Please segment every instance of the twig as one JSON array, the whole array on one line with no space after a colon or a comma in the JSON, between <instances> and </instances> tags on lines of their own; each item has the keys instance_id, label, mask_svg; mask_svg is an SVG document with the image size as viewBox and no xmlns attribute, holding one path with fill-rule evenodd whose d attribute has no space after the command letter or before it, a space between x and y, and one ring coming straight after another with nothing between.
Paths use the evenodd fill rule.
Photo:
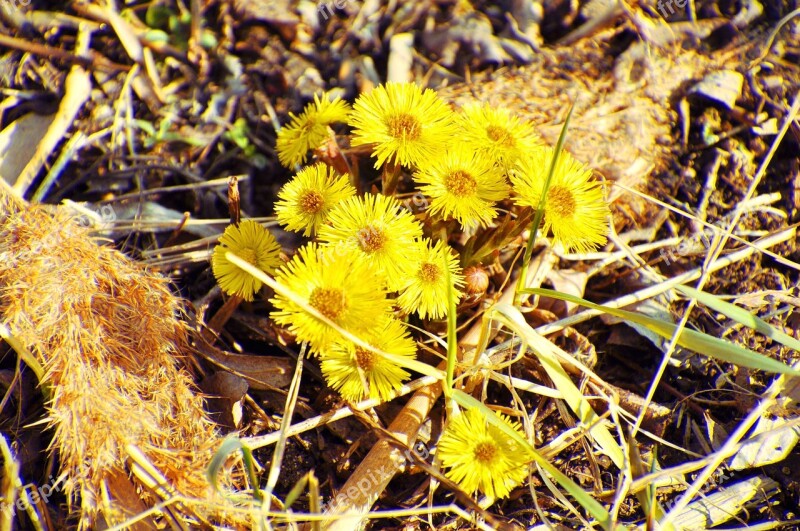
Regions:
<instances>
[{"instance_id":1,"label":"twig","mask_svg":"<svg viewBox=\"0 0 800 531\"><path fill-rule=\"evenodd\" d=\"M15 49L36 55L77 64L93 70L100 70L108 72L114 72L130 70L130 66L124 65L111 61L91 50L88 50L85 55L76 55L58 48L48 46L17 38L0 35L0 47L5 47Z\"/></svg>"},{"instance_id":2,"label":"twig","mask_svg":"<svg viewBox=\"0 0 800 531\"><path fill-rule=\"evenodd\" d=\"M45 134L36 147L30 159L18 177L14 185L14 190L22 196L26 193L47 159L72 125L78 113L88 99L91 92L91 84L88 71L79 65L73 65L65 81L65 95L61 102L58 111ZM91 36L90 31L82 30L78 35L76 47L77 52L81 54L88 49Z\"/></svg>"}]
</instances>

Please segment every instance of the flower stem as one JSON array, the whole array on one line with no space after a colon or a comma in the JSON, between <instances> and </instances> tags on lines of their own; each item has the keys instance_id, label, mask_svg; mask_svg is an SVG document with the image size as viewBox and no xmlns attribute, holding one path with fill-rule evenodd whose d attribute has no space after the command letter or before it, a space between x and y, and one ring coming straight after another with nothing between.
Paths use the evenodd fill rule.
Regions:
<instances>
[{"instance_id":1,"label":"flower stem","mask_svg":"<svg viewBox=\"0 0 800 531\"><path fill-rule=\"evenodd\" d=\"M401 167L400 163L387 161L383 168L382 177L382 193L387 196L392 196L395 192L398 184L401 171Z\"/></svg>"},{"instance_id":2,"label":"flower stem","mask_svg":"<svg viewBox=\"0 0 800 531\"><path fill-rule=\"evenodd\" d=\"M533 249L538 231L544 214L544 210L547 194L557 163L565 142L568 127L574 107L574 103L570 108L560 133L559 137L550 166L547 178L544 185L543 190L536 209L535 217L531 226L530 233L526 246L521 268L521 272L517 282L514 298L514 305L517 306L521 303L521 299L523 295L522 291L526 286L527 281L529 264L531 260Z\"/></svg>"}]
</instances>

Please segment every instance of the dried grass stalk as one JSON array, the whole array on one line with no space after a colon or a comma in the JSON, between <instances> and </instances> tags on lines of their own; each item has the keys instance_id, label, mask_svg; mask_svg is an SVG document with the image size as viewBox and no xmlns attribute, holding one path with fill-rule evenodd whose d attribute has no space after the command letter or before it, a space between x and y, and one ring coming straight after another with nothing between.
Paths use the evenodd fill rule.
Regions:
<instances>
[{"instance_id":1,"label":"dried grass stalk","mask_svg":"<svg viewBox=\"0 0 800 531\"><path fill-rule=\"evenodd\" d=\"M128 474L126 445L136 446L170 483L169 491L211 502L216 497L204 474L207 465L221 438L203 410L202 399L195 391L188 373L181 369L176 359L187 351L187 330L180 319L181 301L170 293L166 279L149 272L111 248L97 245L85 228L76 223L62 209L23 205L0 190L0 317L46 369L46 380L53 392L47 408L54 435L52 449L57 450L67 480L66 491L71 503L81 496L81 528L93 527L99 512L109 525L139 511L142 501L149 506L163 500ZM234 516L218 514L226 510L197 507L189 512L201 519L232 521ZM141 500L113 496L120 491L119 482L132 482ZM111 504L102 502L110 492Z\"/></svg>"}]
</instances>

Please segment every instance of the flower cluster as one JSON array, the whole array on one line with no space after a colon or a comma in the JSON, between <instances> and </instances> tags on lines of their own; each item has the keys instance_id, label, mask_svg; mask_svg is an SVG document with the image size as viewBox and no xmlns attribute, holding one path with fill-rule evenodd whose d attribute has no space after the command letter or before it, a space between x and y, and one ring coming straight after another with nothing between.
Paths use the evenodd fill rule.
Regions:
<instances>
[{"instance_id":1,"label":"flower cluster","mask_svg":"<svg viewBox=\"0 0 800 531\"><path fill-rule=\"evenodd\" d=\"M212 257L213 270L224 292L251 300L262 284L224 259L228 250L269 274L288 290L270 297L272 320L286 329L318 356L325 380L347 400L388 399L410 376L409 368L418 351L408 324L426 328L431 321L446 319L453 299L467 309L478 303L490 284L484 268L492 253L472 253L476 241L492 242L496 249L505 245L510 221L496 222L502 211L507 219L542 208L542 233L552 236L554 244L570 251L587 252L605 243L609 213L601 184L592 179L592 171L564 151L558 153L540 140L533 125L506 110L475 103L456 111L431 90L409 83L388 83L358 97L351 108L338 98L317 97L278 134L277 151L281 162L289 167L306 162L310 150L318 161L299 170L280 190L275 207L277 223L309 239L285 265L279 259L280 249L270 232L250 220L227 229ZM469 492L479 491L494 497L504 497L526 477L528 457L507 433L520 427L503 416L505 434L479 410L468 410L450 419L439 444L439 458L451 477ZM379 172L369 177L352 171L363 154L370 153ZM329 124L346 121L352 131L348 142L339 140ZM425 196L426 210L412 212L402 197ZM381 177L382 190L368 182Z\"/></svg>"}]
</instances>

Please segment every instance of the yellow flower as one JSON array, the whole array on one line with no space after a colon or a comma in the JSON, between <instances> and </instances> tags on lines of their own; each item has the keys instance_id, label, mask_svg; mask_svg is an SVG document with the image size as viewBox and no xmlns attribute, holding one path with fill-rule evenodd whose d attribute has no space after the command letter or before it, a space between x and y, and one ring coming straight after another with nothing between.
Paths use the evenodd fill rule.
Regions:
<instances>
[{"instance_id":1,"label":"yellow flower","mask_svg":"<svg viewBox=\"0 0 800 531\"><path fill-rule=\"evenodd\" d=\"M379 398L384 401L389 400L391 391L399 389L410 374L395 362L386 359L374 352L363 349L348 341L334 343L330 349L321 354L321 369L329 385L336 390L347 400L356 402L366 398ZM411 360L416 358L416 344L409 335L405 325L396 319L387 319L383 327L363 338L370 345L385 352Z\"/></svg>"},{"instance_id":2,"label":"yellow flower","mask_svg":"<svg viewBox=\"0 0 800 531\"><path fill-rule=\"evenodd\" d=\"M503 498L527 478L528 470L528 463L532 457L526 447L522 447L498 427L489 423L480 409L468 409L449 419L438 444L437 455L444 467L451 468L446 475L461 486L463 490L471 494L478 490L492 498ZM496 415L523 437L520 423L513 422L502 414Z\"/></svg>"},{"instance_id":3,"label":"yellow flower","mask_svg":"<svg viewBox=\"0 0 800 531\"><path fill-rule=\"evenodd\" d=\"M409 251L422 236L422 228L415 218L396 199L382 195L366 194L362 197L352 197L341 202L330 212L327 223L320 228L318 239L330 247L354 250L364 257L371 268L385 275L390 291L395 291L401 288L414 265L413 257Z\"/></svg>"},{"instance_id":4,"label":"yellow flower","mask_svg":"<svg viewBox=\"0 0 800 531\"><path fill-rule=\"evenodd\" d=\"M497 161L507 173L523 155L536 149L543 144L534 130L533 124L514 115L508 109L496 109L487 104L471 103L464 106L461 113L457 114L456 122L461 127L462 131L460 138L468 149L476 150L490 160Z\"/></svg>"},{"instance_id":5,"label":"yellow flower","mask_svg":"<svg viewBox=\"0 0 800 531\"><path fill-rule=\"evenodd\" d=\"M323 249L311 243L299 249L291 261L277 272L276 280L288 288L309 305L345 330L357 334L368 332L388 317L392 304L387 298L383 278L357 253L344 249L333 248ZM336 340L340 339L340 334L333 328L309 314L301 307L279 294L269 301L277 308L270 315L277 324L288 326L289 331L295 334L298 341L308 341L312 352L324 351Z\"/></svg>"},{"instance_id":6,"label":"yellow flower","mask_svg":"<svg viewBox=\"0 0 800 531\"><path fill-rule=\"evenodd\" d=\"M378 158L374 168L380 168L386 160L405 166L416 165L433 156L444 148L446 143L452 141L456 130L453 121L453 113L447 104L431 89L422 90L417 84L389 82L384 86L378 86L370 92L362 95L355 101L349 123L353 128L352 146L375 144L373 155Z\"/></svg>"},{"instance_id":7,"label":"yellow flower","mask_svg":"<svg viewBox=\"0 0 800 531\"><path fill-rule=\"evenodd\" d=\"M457 257L448 245L439 240L432 248L429 239L418 244L418 258L416 262L416 270L408 279L396 302L407 313L416 312L422 320L428 317L435 319L441 319L447 315L448 301L448 286L445 268L445 261L450 272L450 281L457 301L461 296L461 292L458 288L464 286L464 280L459 266Z\"/></svg>"},{"instance_id":8,"label":"yellow flower","mask_svg":"<svg viewBox=\"0 0 800 531\"><path fill-rule=\"evenodd\" d=\"M320 163L303 169L299 172L286 184L282 188L278 194L279 201L275 205L275 210L278 222L289 230L298 232L303 231L303 236L309 236L316 233L321 225L326 219L331 209L339 202L355 195L356 190L349 182L347 175L339 177L333 170L324 164Z\"/></svg>"},{"instance_id":9,"label":"yellow flower","mask_svg":"<svg viewBox=\"0 0 800 531\"><path fill-rule=\"evenodd\" d=\"M347 120L350 110L349 105L338 97L331 100L329 94L325 92L321 99L318 95L314 95L314 102L308 104L299 116L290 113L291 123L280 129L277 135L276 148L280 162L286 167L292 167L305 161L307 152L320 146L329 138L329 124L336 122L343 122Z\"/></svg>"},{"instance_id":10,"label":"yellow flower","mask_svg":"<svg viewBox=\"0 0 800 531\"><path fill-rule=\"evenodd\" d=\"M455 218L466 229L488 225L497 214L494 203L508 197L508 186L502 171L492 160L460 144L449 149L443 154L425 163L414 175L414 179L420 186L420 192L431 197L430 213Z\"/></svg>"},{"instance_id":11,"label":"yellow flower","mask_svg":"<svg viewBox=\"0 0 800 531\"><path fill-rule=\"evenodd\" d=\"M543 233L552 230L554 242L559 243L569 251L574 250L580 253L588 252L605 243L608 226L609 207L604 197L603 189L600 183L591 180L592 170L576 160L564 150L560 155L545 199ZM555 150L549 146L534 151L519 161L511 176L512 184L517 196L515 200L516 204L538 208Z\"/></svg>"},{"instance_id":12,"label":"yellow flower","mask_svg":"<svg viewBox=\"0 0 800 531\"><path fill-rule=\"evenodd\" d=\"M211 262L213 273L221 289L228 295L236 295L247 301L252 301L256 292L261 288L262 282L255 278L227 260L225 256L226 252L231 252L266 273L271 274L281 263L280 254L281 248L272 234L265 228L253 220L245 220L240 222L238 227L234 225L229 225L224 232L213 252Z\"/></svg>"}]
</instances>

